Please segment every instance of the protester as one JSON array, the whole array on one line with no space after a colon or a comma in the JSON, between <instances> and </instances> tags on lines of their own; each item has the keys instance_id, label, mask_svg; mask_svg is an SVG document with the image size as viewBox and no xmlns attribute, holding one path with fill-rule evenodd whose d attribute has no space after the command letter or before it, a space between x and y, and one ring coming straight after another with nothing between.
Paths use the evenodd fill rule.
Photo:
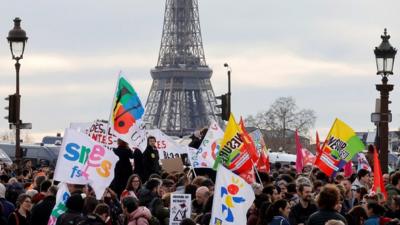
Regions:
<instances>
[{"instance_id":1,"label":"protester","mask_svg":"<svg viewBox=\"0 0 400 225\"><path fill-rule=\"evenodd\" d=\"M121 199L127 196L131 196L137 198L138 193L141 188L142 184L142 182L140 176L136 174L134 174L130 176L127 182L126 188L124 190L121 195Z\"/></svg>"},{"instance_id":2,"label":"protester","mask_svg":"<svg viewBox=\"0 0 400 225\"><path fill-rule=\"evenodd\" d=\"M1 216L4 218L8 218L11 213L15 210L14 204L9 201L6 198L5 200L6 187L2 184L0 182L0 199L1 209L2 211Z\"/></svg>"},{"instance_id":3,"label":"protester","mask_svg":"<svg viewBox=\"0 0 400 225\"><path fill-rule=\"evenodd\" d=\"M56 186L52 186L48 188L45 194L45 197L32 208L31 218L30 223L33 225L47 225L51 213L55 205L56 201L57 188Z\"/></svg>"},{"instance_id":4,"label":"protester","mask_svg":"<svg viewBox=\"0 0 400 225\"><path fill-rule=\"evenodd\" d=\"M271 205L268 209L266 215L266 221L267 221L269 225L290 225L288 219L290 211L290 207L289 203L286 200L282 199L278 200Z\"/></svg>"},{"instance_id":5,"label":"protester","mask_svg":"<svg viewBox=\"0 0 400 225\"><path fill-rule=\"evenodd\" d=\"M204 186L200 186L196 191L196 197L192 202L192 213L198 214L202 212L203 210L204 205L210 195L210 192L208 188Z\"/></svg>"},{"instance_id":6,"label":"protester","mask_svg":"<svg viewBox=\"0 0 400 225\"><path fill-rule=\"evenodd\" d=\"M133 152L134 166L134 168L133 173L139 176L141 181L146 179L145 175L145 171L143 161L143 153L140 149L136 148L135 148Z\"/></svg>"},{"instance_id":7,"label":"protester","mask_svg":"<svg viewBox=\"0 0 400 225\"><path fill-rule=\"evenodd\" d=\"M368 217L365 208L362 206L356 206L352 208L345 217L349 225L363 225L365 221Z\"/></svg>"},{"instance_id":8,"label":"protester","mask_svg":"<svg viewBox=\"0 0 400 225\"><path fill-rule=\"evenodd\" d=\"M112 150L119 157L119 161L116 163L115 168L115 173L114 178L110 186L117 195L120 196L126 185L129 178L133 173L132 165L131 164L130 159L133 159L133 153L126 142L120 139L118 139L118 147Z\"/></svg>"},{"instance_id":9,"label":"protester","mask_svg":"<svg viewBox=\"0 0 400 225\"><path fill-rule=\"evenodd\" d=\"M317 211L317 207L312 201L312 186L306 183L301 183L298 187L298 194L300 198L298 203L292 207L289 217L290 224L305 224L306 221L310 215Z\"/></svg>"},{"instance_id":10,"label":"protester","mask_svg":"<svg viewBox=\"0 0 400 225\"><path fill-rule=\"evenodd\" d=\"M335 212L335 208L339 202L340 194L338 189L335 185L331 184L326 184L322 189L317 198L317 204L319 208L319 210L311 215L306 223L306 224L311 225L324 225L326 221L331 220L329 219L339 220L347 224L347 222L345 218L336 211Z\"/></svg>"},{"instance_id":11,"label":"protester","mask_svg":"<svg viewBox=\"0 0 400 225\"><path fill-rule=\"evenodd\" d=\"M66 203L67 211L59 217L57 219L56 225L66 225L71 224L72 220L72 224L76 224L84 219L83 213L84 201L86 195L82 193L81 194L77 193L74 193L76 194L72 194L67 200Z\"/></svg>"},{"instance_id":12,"label":"protester","mask_svg":"<svg viewBox=\"0 0 400 225\"><path fill-rule=\"evenodd\" d=\"M134 197L128 196L129 197L125 197L122 201L122 208L126 218L127 225L149 225L149 221L152 217L151 213L149 209L143 206L139 206L139 205L137 201Z\"/></svg>"},{"instance_id":13,"label":"protester","mask_svg":"<svg viewBox=\"0 0 400 225\"><path fill-rule=\"evenodd\" d=\"M25 194L22 194L18 196L16 203L16 210L8 216L8 225L35 225L30 223L30 213L32 206L32 204L31 197Z\"/></svg>"},{"instance_id":14,"label":"protester","mask_svg":"<svg viewBox=\"0 0 400 225\"><path fill-rule=\"evenodd\" d=\"M380 205L376 202L372 201L367 204L367 212L368 218L365 222L364 225L380 225L380 217L385 213L385 209Z\"/></svg>"},{"instance_id":15,"label":"protester","mask_svg":"<svg viewBox=\"0 0 400 225\"><path fill-rule=\"evenodd\" d=\"M353 183L352 186L352 190L356 190L358 188L365 187L368 191L370 187L370 172L368 170L364 169L360 169L357 174L357 178L356 179Z\"/></svg>"},{"instance_id":16,"label":"protester","mask_svg":"<svg viewBox=\"0 0 400 225\"><path fill-rule=\"evenodd\" d=\"M147 146L144 152L143 153L143 158L144 176L144 180L147 180L150 176L152 174L160 174L161 170L161 167L159 163L159 154L156 145L156 138L150 135L147 139Z\"/></svg>"}]
</instances>

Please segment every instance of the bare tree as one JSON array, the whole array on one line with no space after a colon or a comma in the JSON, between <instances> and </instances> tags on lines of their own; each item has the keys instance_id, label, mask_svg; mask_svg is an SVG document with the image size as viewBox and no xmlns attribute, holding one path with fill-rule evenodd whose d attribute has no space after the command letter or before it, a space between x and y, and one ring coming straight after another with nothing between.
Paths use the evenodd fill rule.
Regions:
<instances>
[{"instance_id":1,"label":"bare tree","mask_svg":"<svg viewBox=\"0 0 400 225\"><path fill-rule=\"evenodd\" d=\"M277 138L273 141L278 145L274 147L282 147L286 150L286 146L287 132L290 130L298 130L299 134L306 136L311 128L314 126L316 120L316 116L314 111L310 109L303 109L299 110L293 97L281 97L276 99L269 109L263 112L259 112L254 116L249 116L244 120L248 126L252 126L270 131L271 138Z\"/></svg>"}]
</instances>

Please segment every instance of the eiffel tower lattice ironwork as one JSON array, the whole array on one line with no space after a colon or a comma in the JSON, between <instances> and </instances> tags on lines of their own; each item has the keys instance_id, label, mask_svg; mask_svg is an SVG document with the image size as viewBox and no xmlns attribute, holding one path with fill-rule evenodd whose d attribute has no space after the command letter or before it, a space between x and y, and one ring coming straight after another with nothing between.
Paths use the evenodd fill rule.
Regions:
<instances>
[{"instance_id":1,"label":"eiffel tower lattice ironwork","mask_svg":"<svg viewBox=\"0 0 400 225\"><path fill-rule=\"evenodd\" d=\"M198 0L166 0L163 29L161 43L158 60L156 67L151 70L151 74L153 81L146 105L146 109L144 119L148 128L159 128L168 135L175 136L182 136L187 135L193 132L197 129L208 126L211 119L221 121L216 114L220 112L216 107L216 101L210 80L213 71L207 66L204 53L201 35L198 6Z\"/></svg>"}]
</instances>

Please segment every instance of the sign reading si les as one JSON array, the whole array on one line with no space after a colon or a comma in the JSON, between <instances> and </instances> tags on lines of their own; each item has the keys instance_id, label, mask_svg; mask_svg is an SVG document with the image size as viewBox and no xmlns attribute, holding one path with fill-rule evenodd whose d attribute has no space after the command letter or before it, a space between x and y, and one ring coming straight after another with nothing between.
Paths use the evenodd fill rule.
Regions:
<instances>
[{"instance_id":1,"label":"sign reading si les","mask_svg":"<svg viewBox=\"0 0 400 225\"><path fill-rule=\"evenodd\" d=\"M87 171L89 167L95 167L98 174L103 177L107 177L110 175L110 171L112 164L109 160L103 158L105 155L105 148L99 145L95 145L91 148L72 142L67 144L65 148L66 152L63 156L66 160L72 161L84 165L84 169L80 170L78 166L74 166L71 171L70 176L72 179L74 176L78 177L83 176L88 179Z\"/></svg>"}]
</instances>

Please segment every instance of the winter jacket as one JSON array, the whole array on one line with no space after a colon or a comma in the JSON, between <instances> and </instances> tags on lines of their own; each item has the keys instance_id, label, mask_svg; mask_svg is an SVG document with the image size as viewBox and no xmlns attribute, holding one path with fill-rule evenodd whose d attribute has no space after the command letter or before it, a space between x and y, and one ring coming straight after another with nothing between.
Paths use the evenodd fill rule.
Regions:
<instances>
[{"instance_id":1,"label":"winter jacket","mask_svg":"<svg viewBox=\"0 0 400 225\"><path fill-rule=\"evenodd\" d=\"M120 196L122 192L125 188L128 180L129 178L133 173L133 171L132 166L130 161L133 157L133 152L128 148L123 148L119 147L112 150L119 157L119 161L116 163L115 170L115 175L110 187Z\"/></svg>"},{"instance_id":2,"label":"winter jacket","mask_svg":"<svg viewBox=\"0 0 400 225\"><path fill-rule=\"evenodd\" d=\"M28 212L26 217L22 216L18 211L19 210L15 210L14 212L9 215L8 220L8 225L31 225L31 223L29 223L29 220L30 216L29 212ZM32 225L34 225L33 223Z\"/></svg>"},{"instance_id":3,"label":"winter jacket","mask_svg":"<svg viewBox=\"0 0 400 225\"><path fill-rule=\"evenodd\" d=\"M274 216L272 220L269 224L270 225L290 225L289 221L284 217L282 216Z\"/></svg>"},{"instance_id":4,"label":"winter jacket","mask_svg":"<svg viewBox=\"0 0 400 225\"><path fill-rule=\"evenodd\" d=\"M151 219L152 216L150 210L145 207L141 206L134 211L129 214L128 219L128 225L149 225L149 224L148 220Z\"/></svg>"},{"instance_id":5,"label":"winter jacket","mask_svg":"<svg viewBox=\"0 0 400 225\"><path fill-rule=\"evenodd\" d=\"M289 219L290 223L294 225L297 224L302 223L304 224L310 215L317 211L318 210L316 205L312 203L309 203L307 207L308 208L303 208L302 204L301 203L297 203L297 204L293 206L291 210L289 215Z\"/></svg>"},{"instance_id":6,"label":"winter jacket","mask_svg":"<svg viewBox=\"0 0 400 225\"><path fill-rule=\"evenodd\" d=\"M67 209L69 210L63 214L62 214L57 218L56 225L74 225L78 224L78 222L82 221L84 218L82 214L82 213L72 210Z\"/></svg>"},{"instance_id":7,"label":"winter jacket","mask_svg":"<svg viewBox=\"0 0 400 225\"><path fill-rule=\"evenodd\" d=\"M345 224L347 225L348 224L345 218L340 214L333 210L326 210L322 209L312 214L308 219L306 223L308 225L325 225L325 222L332 219L339 220L340 220Z\"/></svg>"},{"instance_id":8,"label":"winter jacket","mask_svg":"<svg viewBox=\"0 0 400 225\"><path fill-rule=\"evenodd\" d=\"M38 225L47 225L50 215L55 205L56 200L55 196L48 196L34 206L31 211L31 224Z\"/></svg>"},{"instance_id":9,"label":"winter jacket","mask_svg":"<svg viewBox=\"0 0 400 225\"><path fill-rule=\"evenodd\" d=\"M145 180L148 180L149 176L154 173L159 173L161 172L161 168L159 162L159 154L157 149L153 149L153 147L149 146L148 145L143 153L143 158L144 176Z\"/></svg>"},{"instance_id":10,"label":"winter jacket","mask_svg":"<svg viewBox=\"0 0 400 225\"><path fill-rule=\"evenodd\" d=\"M365 221L364 225L379 225L379 216L375 216L375 215L370 217Z\"/></svg>"},{"instance_id":11,"label":"winter jacket","mask_svg":"<svg viewBox=\"0 0 400 225\"><path fill-rule=\"evenodd\" d=\"M3 215L5 218L9 218L8 217L15 209L14 205L9 201L4 198L0 198L0 203L2 206L3 211Z\"/></svg>"}]
</instances>

